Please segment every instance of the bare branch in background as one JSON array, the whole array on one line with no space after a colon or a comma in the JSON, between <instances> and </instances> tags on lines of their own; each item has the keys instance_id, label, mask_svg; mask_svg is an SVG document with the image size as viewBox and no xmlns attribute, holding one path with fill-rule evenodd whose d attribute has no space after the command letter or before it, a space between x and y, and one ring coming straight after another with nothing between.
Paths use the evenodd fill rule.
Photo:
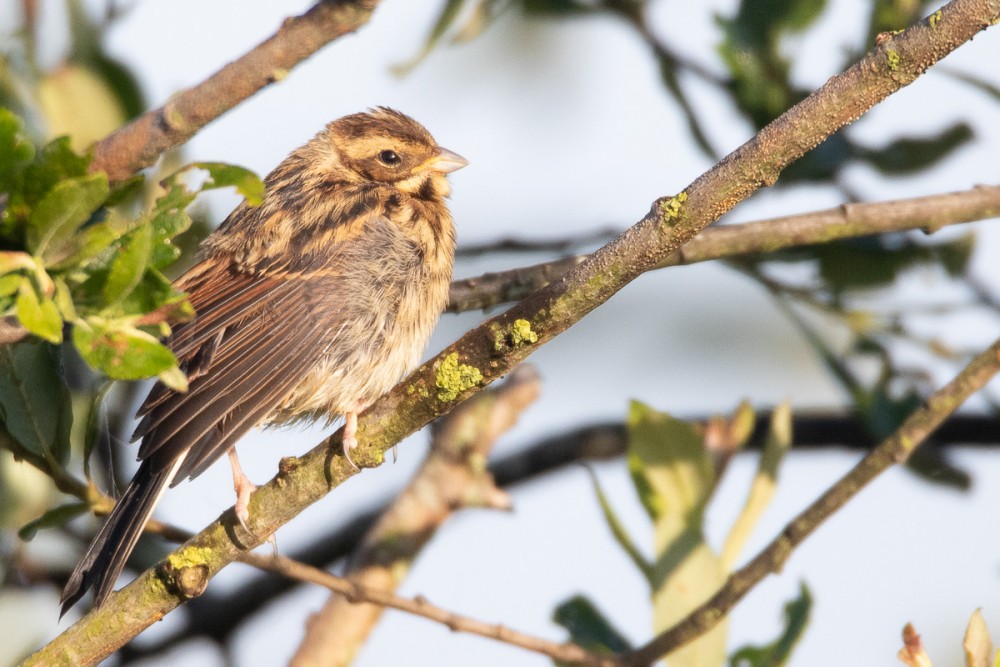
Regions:
<instances>
[{"instance_id":1,"label":"bare branch in background","mask_svg":"<svg viewBox=\"0 0 1000 667\"><path fill-rule=\"evenodd\" d=\"M292 68L335 39L356 30L369 20L379 0L321 0L301 16L286 19L275 34L201 83L178 94L162 106L144 114L96 144L91 171L105 171L112 182L122 181L141 169L150 166L166 150L183 144L205 125L263 88L284 78Z\"/></svg>"}]
</instances>

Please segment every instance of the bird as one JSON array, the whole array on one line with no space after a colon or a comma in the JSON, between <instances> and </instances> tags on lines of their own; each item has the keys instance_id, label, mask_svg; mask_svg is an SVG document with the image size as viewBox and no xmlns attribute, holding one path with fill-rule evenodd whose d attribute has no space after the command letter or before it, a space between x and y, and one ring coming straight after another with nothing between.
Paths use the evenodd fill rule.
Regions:
<instances>
[{"instance_id":1,"label":"bird","mask_svg":"<svg viewBox=\"0 0 1000 667\"><path fill-rule=\"evenodd\" d=\"M240 468L234 445L251 428L344 417L343 448L347 460L357 443L357 415L416 367L446 302L454 261L455 229L445 200L452 192L446 175L469 164L465 158L440 146L420 123L394 109L378 107L337 119L292 153L264 178L265 194L260 206L241 203L201 244L198 261L174 283L187 294L196 316L175 326L166 341L189 382L186 393L156 383L139 409L132 441L140 440L137 471L67 581L61 597L62 616L92 587L95 607L105 603L163 492L185 479L194 478L225 453L229 455L237 498L233 511L245 528L253 485Z\"/></svg>"}]
</instances>

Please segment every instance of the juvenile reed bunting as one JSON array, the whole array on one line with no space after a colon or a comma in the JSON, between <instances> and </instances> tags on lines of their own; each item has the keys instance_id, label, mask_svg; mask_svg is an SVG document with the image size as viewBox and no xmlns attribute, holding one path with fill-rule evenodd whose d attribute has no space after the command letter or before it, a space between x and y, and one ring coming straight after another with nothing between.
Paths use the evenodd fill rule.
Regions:
<instances>
[{"instance_id":1,"label":"juvenile reed bunting","mask_svg":"<svg viewBox=\"0 0 1000 667\"><path fill-rule=\"evenodd\" d=\"M464 158L437 145L430 133L414 120L392 109L380 108L338 119L292 153L265 178L266 196L258 208L241 203L202 245L200 261L177 281L198 314L193 320L176 326L167 342L189 379L189 391L182 394L156 384L139 410L141 420L132 439L141 441L136 474L67 582L62 595L62 614L93 586L97 607L106 600L164 490L184 479L195 477L226 452L230 456L237 498L235 513L245 527L250 493L256 488L241 472L233 445L254 426L344 416L344 455L356 446L357 415L416 366L445 303L453 267L454 227L444 199L451 193L446 175L468 164Z\"/></svg>"}]
</instances>

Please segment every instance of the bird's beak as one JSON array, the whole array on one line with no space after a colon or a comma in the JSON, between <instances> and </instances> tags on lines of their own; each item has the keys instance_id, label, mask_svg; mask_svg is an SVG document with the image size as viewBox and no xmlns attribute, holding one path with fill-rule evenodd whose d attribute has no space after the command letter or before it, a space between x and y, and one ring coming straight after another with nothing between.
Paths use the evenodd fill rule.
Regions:
<instances>
[{"instance_id":1,"label":"bird's beak","mask_svg":"<svg viewBox=\"0 0 1000 667\"><path fill-rule=\"evenodd\" d=\"M455 171L469 164L468 160L457 154L444 148L438 146L435 157L430 160L429 167L433 170L440 173L447 174Z\"/></svg>"}]
</instances>

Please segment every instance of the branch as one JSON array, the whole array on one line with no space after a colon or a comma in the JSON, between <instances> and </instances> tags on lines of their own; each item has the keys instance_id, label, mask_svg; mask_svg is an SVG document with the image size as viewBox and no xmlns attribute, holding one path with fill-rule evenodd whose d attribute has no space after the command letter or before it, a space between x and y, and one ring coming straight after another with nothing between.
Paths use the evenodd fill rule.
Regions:
<instances>
[{"instance_id":1,"label":"branch","mask_svg":"<svg viewBox=\"0 0 1000 667\"><path fill-rule=\"evenodd\" d=\"M516 368L501 386L478 394L435 424L432 446L422 466L407 486L372 526L350 559L343 576L362 590L390 593L401 585L417 556L438 530L457 511L471 506L510 510L510 497L497 488L484 463L499 436L514 426L521 413L538 397L541 384L537 371L531 366L523 365ZM289 664L293 667L348 665L367 638L385 609L379 604L357 604L357 599L335 593L307 623L305 636Z\"/></svg>"},{"instance_id":2,"label":"branch","mask_svg":"<svg viewBox=\"0 0 1000 667\"><path fill-rule=\"evenodd\" d=\"M262 574L252 575L233 590L225 592L211 591L186 606L183 624L160 641L126 645L118 654L125 664L150 656L197 637L206 637L221 644L227 642L242 623L297 584L294 580ZM588 425L543 438L489 464L489 473L501 489L507 489L581 462L610 459L624 454L627 442L625 423L614 421ZM794 418L792 430L795 435L795 452L841 446L854 451L870 451L875 444L861 421L849 415L798 414ZM326 570L352 553L367 531L387 510L391 501L386 499L356 513L336 530L293 552L289 559ZM949 418L922 447L951 445L996 447L1000 439L1000 422L994 417L975 415L957 415ZM755 431L744 451L759 450L769 427L770 413L762 410L757 416ZM179 544L189 538L190 533L176 540ZM685 418L703 423L705 418Z\"/></svg>"},{"instance_id":3,"label":"branch","mask_svg":"<svg viewBox=\"0 0 1000 667\"><path fill-rule=\"evenodd\" d=\"M202 127L265 87L284 78L292 68L330 42L361 27L369 20L378 0L321 0L301 16L286 19L275 34L201 83L178 94L162 106L142 115L96 144L91 171L105 171L112 182L122 181L141 169L149 166L164 152L187 141Z\"/></svg>"},{"instance_id":4,"label":"branch","mask_svg":"<svg viewBox=\"0 0 1000 667\"><path fill-rule=\"evenodd\" d=\"M710 599L695 610L685 619L644 646L622 657L621 665L638 667L647 665L708 631L713 627L758 583L771 573L778 573L795 549L828 518L855 496L876 477L896 464L905 462L921 442L925 439L970 396L984 387L1000 370L1000 339L979 355L953 380L930 397L924 406L911 415L896 432L861 460L855 467L787 525L771 543L745 566L731 575L724 586Z\"/></svg>"},{"instance_id":5,"label":"branch","mask_svg":"<svg viewBox=\"0 0 1000 667\"><path fill-rule=\"evenodd\" d=\"M894 201L844 205L830 209L756 222L718 226L705 230L659 264L656 268L690 264L736 256L770 252L791 247L823 243L847 238L918 229L931 233L946 226L983 220L1000 216L1000 185L980 185L966 191ZM452 282L447 312L458 312L488 308L507 302L517 301L564 275L587 258L585 254L530 266Z\"/></svg>"},{"instance_id":6,"label":"branch","mask_svg":"<svg viewBox=\"0 0 1000 667\"><path fill-rule=\"evenodd\" d=\"M561 644L515 631L503 625L492 624L462 616L433 605L421 596L411 600L381 589L359 584L348 579L337 577L319 569L279 556L265 556L249 552L242 558L243 562L300 581L324 586L335 593L335 597L355 605L366 602L381 608L393 608L432 620L445 625L452 631L470 633L499 641L544 655L561 662L600 665L603 657L572 643ZM323 654L321 664L336 664Z\"/></svg>"},{"instance_id":7,"label":"branch","mask_svg":"<svg viewBox=\"0 0 1000 667\"><path fill-rule=\"evenodd\" d=\"M644 272L654 268L697 233L761 187L775 183L782 169L841 127L915 79L931 65L1000 19L1000 0L954 0L934 15L934 27L927 21L881 40L863 59L781 116L675 197L657 200L643 219L560 279L471 331L422 366L360 416L355 462L365 466L379 465L392 446L509 371L540 346L557 336ZM240 529L231 509L155 567L145 572L28 659L24 665L94 664L185 601L186 593L204 588L177 585L195 575L205 583L219 571L357 472L343 457L339 431L301 457L282 460L277 476L253 494L250 505L249 535Z\"/></svg>"}]
</instances>

